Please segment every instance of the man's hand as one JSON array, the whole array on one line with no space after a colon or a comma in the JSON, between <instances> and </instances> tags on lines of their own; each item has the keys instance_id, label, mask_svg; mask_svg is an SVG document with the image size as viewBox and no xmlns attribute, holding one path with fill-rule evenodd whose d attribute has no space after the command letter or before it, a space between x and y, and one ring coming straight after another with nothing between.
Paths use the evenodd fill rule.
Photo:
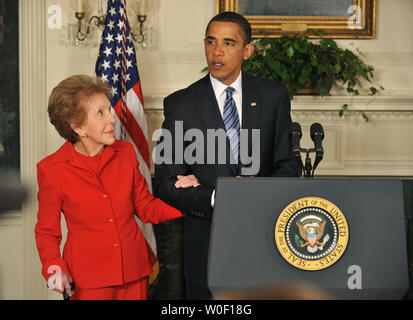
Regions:
<instances>
[{"instance_id":1,"label":"man's hand","mask_svg":"<svg viewBox=\"0 0 413 320\"><path fill-rule=\"evenodd\" d=\"M193 174L185 176L179 175L178 174L177 179L178 179L175 184L176 189L177 188L181 188L196 187L200 186L200 184L198 180Z\"/></svg>"}]
</instances>

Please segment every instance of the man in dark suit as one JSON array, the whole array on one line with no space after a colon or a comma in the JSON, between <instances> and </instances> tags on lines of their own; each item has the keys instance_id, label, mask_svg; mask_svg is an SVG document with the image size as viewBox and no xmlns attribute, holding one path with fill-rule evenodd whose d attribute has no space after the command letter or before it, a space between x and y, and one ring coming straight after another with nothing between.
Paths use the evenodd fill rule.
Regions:
<instances>
[{"instance_id":1,"label":"man in dark suit","mask_svg":"<svg viewBox=\"0 0 413 320\"><path fill-rule=\"evenodd\" d=\"M165 120L162 127L171 137L172 148L165 147L166 139L158 142L154 189L158 197L186 214L184 225L184 270L187 299L209 299L210 295L207 285L207 263L211 216L213 212L215 185L218 177L239 176L300 176L300 169L292 157L288 133L288 128L291 123L290 110L290 102L287 89L283 84L250 76L241 72L242 63L252 55L255 46L251 43L251 27L245 18L235 12L224 12L214 17L208 25L204 42L206 57L210 73L187 88L176 92L165 98L164 103ZM182 152L195 141L183 134L192 130L193 137L203 136L203 148L194 148L197 160L193 161L193 152ZM212 129L225 133L224 145L217 144L206 138ZM255 152L250 163L245 163L245 150L250 154ZM243 130L248 132L244 137L239 133ZM257 129L258 134L254 136L253 129ZM200 135L194 134L194 128Z\"/></svg>"}]
</instances>

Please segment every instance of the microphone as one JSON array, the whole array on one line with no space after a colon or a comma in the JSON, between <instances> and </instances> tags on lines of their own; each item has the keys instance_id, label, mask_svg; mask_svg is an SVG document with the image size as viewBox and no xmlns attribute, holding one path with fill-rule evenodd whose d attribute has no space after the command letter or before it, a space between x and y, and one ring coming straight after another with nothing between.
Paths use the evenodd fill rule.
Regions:
<instances>
[{"instance_id":1,"label":"microphone","mask_svg":"<svg viewBox=\"0 0 413 320\"><path fill-rule=\"evenodd\" d=\"M301 170L302 169L304 168L303 163L301 157L301 153L300 140L302 136L302 132L300 124L296 122L292 122L289 128L289 135L291 142L291 151L298 164Z\"/></svg>"},{"instance_id":2,"label":"microphone","mask_svg":"<svg viewBox=\"0 0 413 320\"><path fill-rule=\"evenodd\" d=\"M324 151L322 145L322 141L324 138L324 132L322 127L321 124L317 123L313 123L310 128L310 134L311 138L314 143L316 155L313 167L312 176L314 176L314 171L317 166L323 158Z\"/></svg>"},{"instance_id":3,"label":"microphone","mask_svg":"<svg viewBox=\"0 0 413 320\"><path fill-rule=\"evenodd\" d=\"M302 136L302 132L300 124L296 122L292 122L289 128L289 134L291 142L291 151L293 155L296 158L300 158L301 160L301 153L300 140Z\"/></svg>"},{"instance_id":4,"label":"microphone","mask_svg":"<svg viewBox=\"0 0 413 320\"><path fill-rule=\"evenodd\" d=\"M322 157L324 152L323 149L322 145L322 141L324 138L324 132L322 127L321 124L317 123L313 123L311 126L310 130L310 134L311 138L314 143L316 151L316 155L320 155Z\"/></svg>"}]
</instances>

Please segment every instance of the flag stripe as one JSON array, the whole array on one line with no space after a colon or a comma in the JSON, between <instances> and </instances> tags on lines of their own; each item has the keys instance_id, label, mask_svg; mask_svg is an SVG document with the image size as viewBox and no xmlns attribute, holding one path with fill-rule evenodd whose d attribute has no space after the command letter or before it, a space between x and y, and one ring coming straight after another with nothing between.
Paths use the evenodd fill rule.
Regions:
<instances>
[{"instance_id":1,"label":"flag stripe","mask_svg":"<svg viewBox=\"0 0 413 320\"><path fill-rule=\"evenodd\" d=\"M135 93L138 97L142 107L144 110L143 94L142 96L141 83L139 79L138 82L133 88L133 89Z\"/></svg>"},{"instance_id":2,"label":"flag stripe","mask_svg":"<svg viewBox=\"0 0 413 320\"><path fill-rule=\"evenodd\" d=\"M127 106L136 120L137 120L138 124L142 129L142 131L145 135L145 139L148 140L147 137L147 124L143 106L137 94L135 88L140 84L136 84L132 89L127 92L126 98Z\"/></svg>"},{"instance_id":3,"label":"flag stripe","mask_svg":"<svg viewBox=\"0 0 413 320\"><path fill-rule=\"evenodd\" d=\"M133 142L138 149L148 167L150 167L149 156L149 148L143 132L141 127L140 127L130 111L129 108L125 108L126 115L125 116L126 123L122 122L123 126L125 126L127 131ZM122 101L120 100L115 106L114 108L120 120L121 119L122 107Z\"/></svg>"}]
</instances>

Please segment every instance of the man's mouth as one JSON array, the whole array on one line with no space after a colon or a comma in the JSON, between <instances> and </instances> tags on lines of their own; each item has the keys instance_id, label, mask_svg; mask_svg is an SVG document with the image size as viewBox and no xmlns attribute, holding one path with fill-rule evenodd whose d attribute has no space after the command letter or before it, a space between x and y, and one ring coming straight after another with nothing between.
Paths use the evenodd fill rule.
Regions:
<instances>
[{"instance_id":1,"label":"man's mouth","mask_svg":"<svg viewBox=\"0 0 413 320\"><path fill-rule=\"evenodd\" d=\"M223 63L219 62L214 62L213 64L212 62L212 67L216 69L222 68L224 65Z\"/></svg>"}]
</instances>

